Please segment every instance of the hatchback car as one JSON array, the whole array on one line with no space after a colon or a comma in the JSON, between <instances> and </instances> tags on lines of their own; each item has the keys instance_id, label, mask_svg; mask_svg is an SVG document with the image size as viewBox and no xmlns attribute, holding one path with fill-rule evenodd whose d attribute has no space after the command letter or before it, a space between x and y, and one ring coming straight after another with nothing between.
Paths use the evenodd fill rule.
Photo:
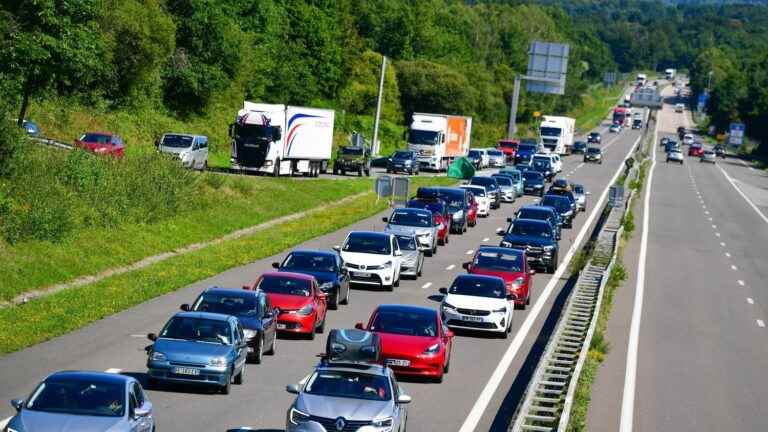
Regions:
<instances>
[{"instance_id":1,"label":"hatchback car","mask_svg":"<svg viewBox=\"0 0 768 432\"><path fill-rule=\"evenodd\" d=\"M168 321L159 334L150 333L146 336L154 343L148 348L147 373L150 385L155 386L159 383L167 382L197 385L207 385L216 387L224 394L229 394L232 383L242 384L244 380L248 351L247 344L242 326L235 316L204 312L179 312Z\"/></svg>"},{"instance_id":2,"label":"hatchback car","mask_svg":"<svg viewBox=\"0 0 768 432\"><path fill-rule=\"evenodd\" d=\"M545 185L545 179L543 174L537 171L528 170L524 172L523 171L522 175L524 183L524 193L534 195L543 196L545 191L544 189Z\"/></svg>"},{"instance_id":3,"label":"hatchback car","mask_svg":"<svg viewBox=\"0 0 768 432\"><path fill-rule=\"evenodd\" d=\"M434 198L430 199L426 198L413 198L408 201L407 206L409 208L419 208L431 211L438 231L438 244L443 245L447 244L449 241L450 229L451 222L447 204L441 198Z\"/></svg>"},{"instance_id":4,"label":"hatchback car","mask_svg":"<svg viewBox=\"0 0 768 432\"><path fill-rule=\"evenodd\" d=\"M490 200L490 206L492 209L496 209L500 207L501 201L501 191L499 187L498 183L495 178L486 176L475 176L470 179L469 185L477 185L485 187L487 193Z\"/></svg>"},{"instance_id":5,"label":"hatchback car","mask_svg":"<svg viewBox=\"0 0 768 432\"><path fill-rule=\"evenodd\" d=\"M621 124L615 123L609 127L609 132L613 133L617 133L621 132L622 128Z\"/></svg>"},{"instance_id":6,"label":"hatchback car","mask_svg":"<svg viewBox=\"0 0 768 432\"><path fill-rule=\"evenodd\" d=\"M107 132L87 132L78 139L74 141L74 146L89 152L101 155L109 155L117 157L123 157L125 150L125 144L120 136Z\"/></svg>"},{"instance_id":7,"label":"hatchback car","mask_svg":"<svg viewBox=\"0 0 768 432\"><path fill-rule=\"evenodd\" d=\"M279 332L303 335L313 340L316 334L324 331L327 314L327 295L319 289L315 277L307 274L280 271L282 272L268 272L261 275L252 286L246 286L245 289L260 290L264 292L273 306L279 309L276 327Z\"/></svg>"},{"instance_id":8,"label":"hatchback car","mask_svg":"<svg viewBox=\"0 0 768 432\"><path fill-rule=\"evenodd\" d=\"M416 236L412 234L398 234L396 237L398 244L402 253L401 270L401 276L407 276L412 277L415 279L421 276L424 262L424 252L419 248Z\"/></svg>"},{"instance_id":9,"label":"hatchback car","mask_svg":"<svg viewBox=\"0 0 768 432\"><path fill-rule=\"evenodd\" d=\"M344 269L339 255L331 251L309 250L294 250L280 263L275 262L271 265L279 271L308 274L315 277L321 291L327 295L328 308L333 310L337 309L339 304L348 304L350 292L349 287L349 276Z\"/></svg>"},{"instance_id":10,"label":"hatchback car","mask_svg":"<svg viewBox=\"0 0 768 432\"><path fill-rule=\"evenodd\" d=\"M584 155L583 162L585 163L590 162L594 162L600 164L602 164L603 159L602 154L602 150L597 147L589 147Z\"/></svg>"},{"instance_id":11,"label":"hatchback car","mask_svg":"<svg viewBox=\"0 0 768 432\"><path fill-rule=\"evenodd\" d=\"M572 153L575 154L584 154L588 146L587 142L581 141L575 141L572 147Z\"/></svg>"},{"instance_id":12,"label":"hatchback car","mask_svg":"<svg viewBox=\"0 0 768 432\"><path fill-rule=\"evenodd\" d=\"M527 262L527 258L524 250L487 246L483 246L478 249L471 262L464 263L464 267L469 274L478 275L495 276L503 279L510 300L514 300L514 305L524 310L530 303L530 292L533 282L532 278L535 272Z\"/></svg>"},{"instance_id":13,"label":"hatchback car","mask_svg":"<svg viewBox=\"0 0 768 432\"><path fill-rule=\"evenodd\" d=\"M378 286L390 291L395 287L399 287L402 257L398 242L393 234L389 233L362 231L354 231L349 233L342 246L334 247L340 254L346 268L350 275L350 282L354 284Z\"/></svg>"},{"instance_id":14,"label":"hatchback car","mask_svg":"<svg viewBox=\"0 0 768 432\"><path fill-rule=\"evenodd\" d=\"M387 169L387 173L393 173L404 172L412 175L414 174L418 175L420 170L419 161L418 161L416 152L412 151L396 151L392 156L388 162Z\"/></svg>"},{"instance_id":15,"label":"hatchback car","mask_svg":"<svg viewBox=\"0 0 768 432\"><path fill-rule=\"evenodd\" d=\"M382 355L386 364L398 374L433 378L437 382L442 382L444 374L449 371L453 334L443 322L438 311L427 307L397 304L399 305L380 305L373 313L367 325L357 323L356 328L376 333L381 337Z\"/></svg>"},{"instance_id":16,"label":"hatchback car","mask_svg":"<svg viewBox=\"0 0 768 432\"><path fill-rule=\"evenodd\" d=\"M441 309L447 326L453 329L461 329L492 332L506 338L511 330L514 306L514 296L508 292L504 279L498 276L472 275L467 274L456 277L450 287L438 290L443 294Z\"/></svg>"},{"instance_id":17,"label":"hatchback car","mask_svg":"<svg viewBox=\"0 0 768 432\"><path fill-rule=\"evenodd\" d=\"M678 149L673 149L667 153L666 162L667 164L671 161L673 162L677 162L682 165L684 162L684 157L682 152Z\"/></svg>"},{"instance_id":18,"label":"hatchback car","mask_svg":"<svg viewBox=\"0 0 768 432\"><path fill-rule=\"evenodd\" d=\"M509 203L515 202L517 197L517 191L514 180L510 177L502 175L495 174L491 176L496 180L498 185L500 189L501 201Z\"/></svg>"},{"instance_id":19,"label":"hatchback car","mask_svg":"<svg viewBox=\"0 0 768 432\"><path fill-rule=\"evenodd\" d=\"M155 428L155 420L153 406L140 384L135 378L125 375L101 372L79 371L64 371L51 374L40 383L26 401L21 399L14 399L11 403L18 413L7 421L3 431L16 432L57 431L64 432L99 431L122 432L153 432Z\"/></svg>"},{"instance_id":20,"label":"hatchback car","mask_svg":"<svg viewBox=\"0 0 768 432\"><path fill-rule=\"evenodd\" d=\"M412 208L398 208L393 211L389 217L381 218L386 224L384 231L386 233L397 234L412 234L416 236L419 248L430 256L436 253L438 244L437 237L437 227L431 211L422 209Z\"/></svg>"},{"instance_id":21,"label":"hatchback car","mask_svg":"<svg viewBox=\"0 0 768 432\"><path fill-rule=\"evenodd\" d=\"M694 143L689 146L688 156L695 157L701 157L704 153L704 149L702 144L700 143Z\"/></svg>"},{"instance_id":22,"label":"hatchback car","mask_svg":"<svg viewBox=\"0 0 768 432\"><path fill-rule=\"evenodd\" d=\"M503 168L498 173L491 175L495 177L498 176L505 176L511 178L518 198L524 195L524 183L522 177L522 173L519 169L515 168Z\"/></svg>"},{"instance_id":23,"label":"hatchback car","mask_svg":"<svg viewBox=\"0 0 768 432\"><path fill-rule=\"evenodd\" d=\"M711 163L714 164L716 163L716 155L714 151L710 150L705 150L707 151L704 151L700 158L700 162L704 163L705 162Z\"/></svg>"},{"instance_id":24,"label":"hatchback car","mask_svg":"<svg viewBox=\"0 0 768 432\"><path fill-rule=\"evenodd\" d=\"M726 149L724 146L717 144L713 149L717 157L726 158Z\"/></svg>"}]
</instances>

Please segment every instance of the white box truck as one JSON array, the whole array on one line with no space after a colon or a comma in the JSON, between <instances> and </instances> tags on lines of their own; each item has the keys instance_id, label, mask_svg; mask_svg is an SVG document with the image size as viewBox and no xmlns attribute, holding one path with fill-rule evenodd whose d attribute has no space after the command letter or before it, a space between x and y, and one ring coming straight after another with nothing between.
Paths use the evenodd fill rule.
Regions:
<instances>
[{"instance_id":1,"label":"white box truck","mask_svg":"<svg viewBox=\"0 0 768 432\"><path fill-rule=\"evenodd\" d=\"M245 101L234 122L230 125L229 134L231 141L231 171L251 171L271 174L275 176L299 174L314 176L325 173L332 154L334 119L334 110L259 103Z\"/></svg>"},{"instance_id":2,"label":"white box truck","mask_svg":"<svg viewBox=\"0 0 768 432\"><path fill-rule=\"evenodd\" d=\"M570 154L574 142L575 124L575 119L573 118L558 116L543 116L540 126L540 136L541 144L551 152L562 155Z\"/></svg>"},{"instance_id":3,"label":"white box truck","mask_svg":"<svg viewBox=\"0 0 768 432\"><path fill-rule=\"evenodd\" d=\"M671 81L675 79L676 73L676 69L670 68L669 68L665 70L665 72L666 80Z\"/></svg>"},{"instance_id":4,"label":"white box truck","mask_svg":"<svg viewBox=\"0 0 768 432\"><path fill-rule=\"evenodd\" d=\"M436 114L414 113L412 117L412 122L407 134L407 143L408 149L417 153L417 157L421 167L438 171L446 170L453 160L467 155L471 144L471 135L472 121L471 117Z\"/></svg>"}]
</instances>

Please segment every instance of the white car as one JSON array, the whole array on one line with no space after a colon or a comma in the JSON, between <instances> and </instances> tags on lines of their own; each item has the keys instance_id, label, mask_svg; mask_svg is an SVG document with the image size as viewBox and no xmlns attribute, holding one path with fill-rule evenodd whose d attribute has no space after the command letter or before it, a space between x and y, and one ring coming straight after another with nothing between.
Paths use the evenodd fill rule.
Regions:
<instances>
[{"instance_id":1,"label":"white car","mask_svg":"<svg viewBox=\"0 0 768 432\"><path fill-rule=\"evenodd\" d=\"M389 218L385 217L383 219L387 224L383 232L398 235L414 235L417 240L419 249L430 256L437 251L438 241L438 226L434 222L434 218L432 212L426 209L410 208L400 208L394 210Z\"/></svg>"},{"instance_id":2,"label":"white car","mask_svg":"<svg viewBox=\"0 0 768 432\"><path fill-rule=\"evenodd\" d=\"M615 123L611 125L609 129L609 132L613 133L617 133L621 132L621 128L622 129L620 124Z\"/></svg>"},{"instance_id":3,"label":"white car","mask_svg":"<svg viewBox=\"0 0 768 432\"><path fill-rule=\"evenodd\" d=\"M534 154L534 158L541 157L548 157L550 160L550 164L552 168L554 173L560 173L562 170L562 161L559 155L553 152L544 152L540 153Z\"/></svg>"},{"instance_id":4,"label":"white car","mask_svg":"<svg viewBox=\"0 0 768 432\"><path fill-rule=\"evenodd\" d=\"M678 149L674 149L667 153L666 163L672 162L676 162L682 165L684 162L684 157L682 152Z\"/></svg>"},{"instance_id":5,"label":"white car","mask_svg":"<svg viewBox=\"0 0 768 432\"><path fill-rule=\"evenodd\" d=\"M514 301L508 293L504 280L500 277L469 274L464 274L457 277L449 288L441 288L440 292L444 295L441 306L441 312L448 327L492 332L502 335L506 338L511 328L514 306Z\"/></svg>"},{"instance_id":6,"label":"white car","mask_svg":"<svg viewBox=\"0 0 768 432\"><path fill-rule=\"evenodd\" d=\"M349 272L350 283L354 284L380 286L391 291L394 287L399 286L402 258L402 254L395 236L389 233L362 231L354 231L349 233L343 245L333 247L339 252L344 264L344 268Z\"/></svg>"},{"instance_id":7,"label":"white car","mask_svg":"<svg viewBox=\"0 0 768 432\"><path fill-rule=\"evenodd\" d=\"M489 167L489 156L487 152L487 149L481 149L471 148L470 151L475 151L479 153L481 157L480 162L480 167L481 169Z\"/></svg>"},{"instance_id":8,"label":"white car","mask_svg":"<svg viewBox=\"0 0 768 432\"><path fill-rule=\"evenodd\" d=\"M694 143L695 139L693 134L685 134L683 138L683 145L690 145Z\"/></svg>"},{"instance_id":9,"label":"white car","mask_svg":"<svg viewBox=\"0 0 768 432\"><path fill-rule=\"evenodd\" d=\"M506 164L506 157L502 151L494 149L489 149L485 151L489 158L489 166L492 167L503 168Z\"/></svg>"},{"instance_id":10,"label":"white car","mask_svg":"<svg viewBox=\"0 0 768 432\"><path fill-rule=\"evenodd\" d=\"M677 103L675 106L675 112L678 113L683 113L685 108L685 105L681 103Z\"/></svg>"},{"instance_id":11,"label":"white car","mask_svg":"<svg viewBox=\"0 0 768 432\"><path fill-rule=\"evenodd\" d=\"M487 194L484 186L476 185L461 185L460 188L465 189L471 191L475 198L478 204L478 215L486 217L490 214L490 206L491 200Z\"/></svg>"}]
</instances>

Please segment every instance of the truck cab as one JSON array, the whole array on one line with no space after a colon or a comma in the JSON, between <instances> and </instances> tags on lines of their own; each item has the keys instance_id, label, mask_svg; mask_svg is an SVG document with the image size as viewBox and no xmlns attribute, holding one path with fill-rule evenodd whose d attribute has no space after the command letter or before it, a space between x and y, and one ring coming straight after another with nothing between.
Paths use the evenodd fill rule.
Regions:
<instances>
[{"instance_id":1,"label":"truck cab","mask_svg":"<svg viewBox=\"0 0 768 432\"><path fill-rule=\"evenodd\" d=\"M447 170L450 163L456 158L466 156L470 146L472 118L468 117L448 115L413 113L412 122L406 136L408 150L416 152L419 163L422 167L437 171Z\"/></svg>"},{"instance_id":2,"label":"truck cab","mask_svg":"<svg viewBox=\"0 0 768 432\"><path fill-rule=\"evenodd\" d=\"M544 116L540 126L540 135L542 146L553 153L562 155L571 153L575 128L575 119L566 117L556 116Z\"/></svg>"}]
</instances>

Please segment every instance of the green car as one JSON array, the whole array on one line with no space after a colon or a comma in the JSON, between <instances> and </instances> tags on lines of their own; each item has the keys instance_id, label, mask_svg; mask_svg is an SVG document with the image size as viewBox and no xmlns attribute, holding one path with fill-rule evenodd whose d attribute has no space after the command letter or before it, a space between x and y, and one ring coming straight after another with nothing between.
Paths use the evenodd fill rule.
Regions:
<instances>
[{"instance_id":1,"label":"green car","mask_svg":"<svg viewBox=\"0 0 768 432\"><path fill-rule=\"evenodd\" d=\"M359 176L370 176L371 158L370 149L366 147L350 146L342 146L337 152L333 167L333 174L336 175L340 174L345 176L348 171L357 172Z\"/></svg>"}]
</instances>

